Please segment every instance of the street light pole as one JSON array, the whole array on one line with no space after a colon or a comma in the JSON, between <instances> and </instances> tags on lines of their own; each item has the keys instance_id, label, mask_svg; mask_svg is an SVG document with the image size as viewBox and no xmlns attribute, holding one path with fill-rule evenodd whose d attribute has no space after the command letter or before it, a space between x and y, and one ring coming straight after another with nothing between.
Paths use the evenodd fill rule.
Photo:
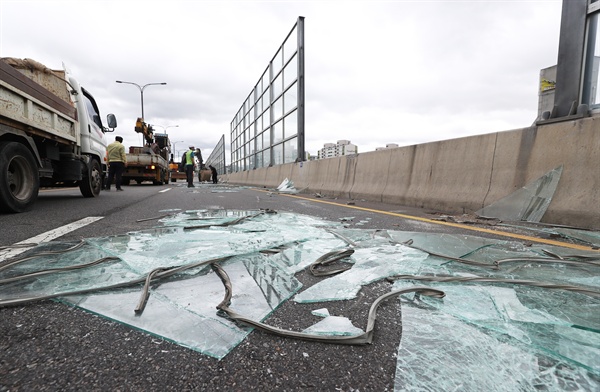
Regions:
<instances>
[{"instance_id":1,"label":"street light pole","mask_svg":"<svg viewBox=\"0 0 600 392\"><path fill-rule=\"evenodd\" d=\"M136 83L124 81L121 81L117 80L116 83L127 84L135 85L140 91L141 99L142 119L143 121L144 119L144 109L143 92L146 87L153 85L164 85L168 84L166 82L156 83L149 83L142 86Z\"/></svg>"},{"instance_id":2,"label":"street light pole","mask_svg":"<svg viewBox=\"0 0 600 392\"><path fill-rule=\"evenodd\" d=\"M176 145L176 144L181 142L185 142L183 141L174 141L176 142L172 142L173 150L173 151L176 157L177 154Z\"/></svg>"},{"instance_id":3,"label":"street light pole","mask_svg":"<svg viewBox=\"0 0 600 392\"><path fill-rule=\"evenodd\" d=\"M167 129L173 127L179 127L179 125L172 125L168 126L154 125L154 126L162 128L164 133L167 133Z\"/></svg>"}]
</instances>

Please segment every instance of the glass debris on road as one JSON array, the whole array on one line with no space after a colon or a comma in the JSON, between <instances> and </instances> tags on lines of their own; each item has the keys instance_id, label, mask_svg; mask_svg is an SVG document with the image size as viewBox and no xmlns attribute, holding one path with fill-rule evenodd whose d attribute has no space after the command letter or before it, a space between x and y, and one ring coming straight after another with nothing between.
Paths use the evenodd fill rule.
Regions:
<instances>
[{"instance_id":1,"label":"glass debris on road","mask_svg":"<svg viewBox=\"0 0 600 392\"><path fill-rule=\"evenodd\" d=\"M403 334L399 344L396 377L397 391L409 387L418 390L560 390L594 390L600 388L600 254L596 251L577 251L550 245L526 244L464 235L343 228L343 224L296 214L270 211L195 210L171 212L160 217L157 228L114 236L86 239L79 243L49 242L0 263L0 306L20 305L50 297L139 329L221 360L255 328L263 328L270 314L284 302L315 303L313 311L323 319L303 331L295 331L294 338L316 337L354 344L368 344L367 339L352 338L375 334L375 339L386 339L373 332L374 311L366 328L341 315L329 315L324 303L335 301L352 301L365 284L388 279L391 293L418 287L431 289L401 295L402 318L396 321ZM305 289L294 275L302 271L322 270L335 271L318 277L321 281ZM242 319L255 320L255 324L244 323ZM241 315L241 324L232 320Z\"/></svg>"}]
</instances>

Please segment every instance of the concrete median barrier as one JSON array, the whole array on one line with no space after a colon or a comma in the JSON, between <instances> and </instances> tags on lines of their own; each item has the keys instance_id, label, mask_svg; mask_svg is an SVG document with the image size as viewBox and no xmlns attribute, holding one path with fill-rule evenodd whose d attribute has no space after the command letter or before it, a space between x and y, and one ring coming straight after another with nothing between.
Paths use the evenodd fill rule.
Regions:
<instances>
[{"instance_id":1,"label":"concrete median barrier","mask_svg":"<svg viewBox=\"0 0 600 392\"><path fill-rule=\"evenodd\" d=\"M327 159L288 164L229 174L229 183L275 188L286 178L292 180L296 188L306 193L319 193L325 196L369 200L430 209L446 213L472 213L510 194L561 165L563 170L557 189L542 222L600 229L600 116L586 118L514 130L376 151Z\"/></svg>"}]
</instances>

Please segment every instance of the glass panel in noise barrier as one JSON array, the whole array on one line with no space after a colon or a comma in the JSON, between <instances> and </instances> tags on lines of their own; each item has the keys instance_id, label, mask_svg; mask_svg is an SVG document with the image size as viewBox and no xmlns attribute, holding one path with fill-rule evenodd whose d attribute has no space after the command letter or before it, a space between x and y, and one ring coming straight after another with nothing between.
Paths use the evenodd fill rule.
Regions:
<instances>
[{"instance_id":1,"label":"glass panel in noise barrier","mask_svg":"<svg viewBox=\"0 0 600 392\"><path fill-rule=\"evenodd\" d=\"M269 89L267 88L262 98L262 104L263 112L267 110L270 106Z\"/></svg>"},{"instance_id":2,"label":"glass panel in noise barrier","mask_svg":"<svg viewBox=\"0 0 600 392\"><path fill-rule=\"evenodd\" d=\"M264 92L266 92L268 89L270 82L270 80L268 68L263 75L261 81L262 87Z\"/></svg>"},{"instance_id":3,"label":"glass panel in noise barrier","mask_svg":"<svg viewBox=\"0 0 600 392\"><path fill-rule=\"evenodd\" d=\"M284 113L288 113L292 110L298 106L297 97L297 86L294 82L294 85L292 86L285 92L284 97L284 107L283 109Z\"/></svg>"},{"instance_id":4,"label":"glass panel in noise barrier","mask_svg":"<svg viewBox=\"0 0 600 392\"><path fill-rule=\"evenodd\" d=\"M263 115L261 114L259 115L258 116L256 122L256 129L257 127L256 133L258 134L262 132L263 130Z\"/></svg>"},{"instance_id":5,"label":"glass panel in noise barrier","mask_svg":"<svg viewBox=\"0 0 600 392\"><path fill-rule=\"evenodd\" d=\"M264 163L263 162L263 153L262 151L258 151L255 156L255 166L256 168L260 168L263 167Z\"/></svg>"},{"instance_id":6,"label":"glass panel in noise barrier","mask_svg":"<svg viewBox=\"0 0 600 392\"><path fill-rule=\"evenodd\" d=\"M286 87L293 83L297 80L297 75L298 77L297 70L298 65L297 62L297 57L295 57L290 63L286 65L283 72L284 78L284 87Z\"/></svg>"},{"instance_id":7,"label":"glass panel in noise barrier","mask_svg":"<svg viewBox=\"0 0 600 392\"><path fill-rule=\"evenodd\" d=\"M265 130L262 135L263 145L264 147L268 147L271 144L270 139L270 129Z\"/></svg>"},{"instance_id":8,"label":"glass panel in noise barrier","mask_svg":"<svg viewBox=\"0 0 600 392\"><path fill-rule=\"evenodd\" d=\"M283 48L284 63L292 56L297 53L297 28L296 25L285 42Z\"/></svg>"},{"instance_id":9,"label":"glass panel in noise barrier","mask_svg":"<svg viewBox=\"0 0 600 392\"><path fill-rule=\"evenodd\" d=\"M273 118L275 122L283 116L283 97L281 97L275 101L273 105Z\"/></svg>"},{"instance_id":10,"label":"glass panel in noise barrier","mask_svg":"<svg viewBox=\"0 0 600 392\"><path fill-rule=\"evenodd\" d=\"M283 76L284 75L280 74L273 81L272 85L273 91L273 96L275 100L283 91Z\"/></svg>"},{"instance_id":11,"label":"glass panel in noise barrier","mask_svg":"<svg viewBox=\"0 0 600 392\"><path fill-rule=\"evenodd\" d=\"M262 97L260 94L257 98L255 106L256 110L258 114L262 113L263 109L262 104Z\"/></svg>"},{"instance_id":12,"label":"glass panel in noise barrier","mask_svg":"<svg viewBox=\"0 0 600 392\"><path fill-rule=\"evenodd\" d=\"M253 106L255 106L254 105L258 99L259 95L260 97L260 92L258 88L258 87L255 86L252 91L251 96L251 102Z\"/></svg>"},{"instance_id":13,"label":"glass panel in noise barrier","mask_svg":"<svg viewBox=\"0 0 600 392\"><path fill-rule=\"evenodd\" d=\"M284 142L284 163L291 163L295 161L298 156L297 143L297 138L294 138Z\"/></svg>"},{"instance_id":14,"label":"glass panel in noise barrier","mask_svg":"<svg viewBox=\"0 0 600 392\"><path fill-rule=\"evenodd\" d=\"M262 151L259 151L256 155L256 167L258 168L263 167L263 160Z\"/></svg>"},{"instance_id":15,"label":"glass panel in noise barrier","mask_svg":"<svg viewBox=\"0 0 600 392\"><path fill-rule=\"evenodd\" d=\"M589 85L585 87L590 90L589 97L589 107L596 108L600 107L600 12L597 12L588 18L589 23L588 34L588 54L589 60L586 61L587 68L585 72L591 76L585 75Z\"/></svg>"},{"instance_id":16,"label":"glass panel in noise barrier","mask_svg":"<svg viewBox=\"0 0 600 392\"><path fill-rule=\"evenodd\" d=\"M272 153L271 148L268 148L264 150L263 151L264 167L268 167L271 166L272 162L271 157Z\"/></svg>"},{"instance_id":17,"label":"glass panel in noise barrier","mask_svg":"<svg viewBox=\"0 0 600 392\"><path fill-rule=\"evenodd\" d=\"M263 137L264 131L263 133L259 134L256 139L256 146L257 150L262 150L263 148Z\"/></svg>"},{"instance_id":18,"label":"glass panel in noise barrier","mask_svg":"<svg viewBox=\"0 0 600 392\"><path fill-rule=\"evenodd\" d=\"M282 141L284 137L283 136L283 121L279 121L273 125L273 142L274 144Z\"/></svg>"},{"instance_id":19,"label":"glass panel in noise barrier","mask_svg":"<svg viewBox=\"0 0 600 392\"><path fill-rule=\"evenodd\" d=\"M283 63L283 52L281 47L273 59L272 63L272 67L273 75L277 75L278 72L282 69Z\"/></svg>"},{"instance_id":20,"label":"glass panel in noise barrier","mask_svg":"<svg viewBox=\"0 0 600 392\"><path fill-rule=\"evenodd\" d=\"M256 93L255 98L258 99L262 93L262 76L257 83L254 89L255 93Z\"/></svg>"},{"instance_id":21,"label":"glass panel in noise barrier","mask_svg":"<svg viewBox=\"0 0 600 392\"><path fill-rule=\"evenodd\" d=\"M283 164L284 160L283 159L283 144L278 144L274 146L273 147L273 157L274 161L273 163L274 165L278 165Z\"/></svg>"},{"instance_id":22,"label":"glass panel in noise barrier","mask_svg":"<svg viewBox=\"0 0 600 392\"><path fill-rule=\"evenodd\" d=\"M288 138L298 133L297 118L297 110L293 111L293 112L288 114L284 119L284 138Z\"/></svg>"}]
</instances>

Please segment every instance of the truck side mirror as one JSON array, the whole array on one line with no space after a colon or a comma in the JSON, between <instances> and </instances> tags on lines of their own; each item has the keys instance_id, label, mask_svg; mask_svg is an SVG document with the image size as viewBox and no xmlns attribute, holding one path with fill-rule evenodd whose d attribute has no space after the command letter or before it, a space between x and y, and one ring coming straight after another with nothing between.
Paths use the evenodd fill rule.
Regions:
<instances>
[{"instance_id":1,"label":"truck side mirror","mask_svg":"<svg viewBox=\"0 0 600 392\"><path fill-rule=\"evenodd\" d=\"M111 131L118 126L117 125L117 121L115 115L111 113L107 115L107 122L108 128L111 128Z\"/></svg>"}]
</instances>

